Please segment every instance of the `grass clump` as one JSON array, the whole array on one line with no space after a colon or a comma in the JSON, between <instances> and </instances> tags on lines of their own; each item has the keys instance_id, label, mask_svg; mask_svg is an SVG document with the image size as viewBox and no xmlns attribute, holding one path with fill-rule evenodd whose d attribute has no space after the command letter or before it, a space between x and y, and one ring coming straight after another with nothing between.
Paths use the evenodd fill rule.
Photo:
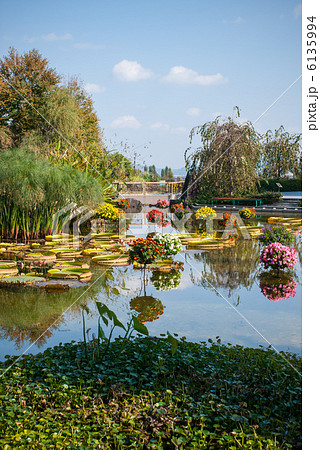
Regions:
<instances>
[{"instance_id":1,"label":"grass clump","mask_svg":"<svg viewBox=\"0 0 320 450\"><path fill-rule=\"evenodd\" d=\"M94 361L94 342L89 343L86 354L83 344L71 343L55 347L35 356L24 356L12 367L5 371L15 359L10 357L1 367L2 381L0 388L0 443L2 448L27 448L178 449L278 449L301 448L301 360L296 356L286 353L278 354L272 350L256 349L210 343L194 344L181 339L175 353L171 352L170 343L162 339L138 337L127 343L125 352L120 353L123 346L122 338L117 339L110 344L104 360Z\"/></svg>"}]
</instances>

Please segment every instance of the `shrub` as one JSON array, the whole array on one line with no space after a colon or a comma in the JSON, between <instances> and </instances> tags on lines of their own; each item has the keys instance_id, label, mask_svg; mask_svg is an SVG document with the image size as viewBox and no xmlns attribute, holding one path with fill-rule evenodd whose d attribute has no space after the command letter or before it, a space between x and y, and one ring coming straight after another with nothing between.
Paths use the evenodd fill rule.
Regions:
<instances>
[{"instance_id":1,"label":"shrub","mask_svg":"<svg viewBox=\"0 0 320 450\"><path fill-rule=\"evenodd\" d=\"M259 237L260 242L261 242L265 245L278 242L289 246L293 244L295 239L293 234L291 230L287 229L285 225L275 225L271 226L267 226L262 229L262 233Z\"/></svg>"},{"instance_id":2,"label":"shrub","mask_svg":"<svg viewBox=\"0 0 320 450\"><path fill-rule=\"evenodd\" d=\"M297 253L295 249L284 245L278 242L270 244L263 249L260 255L260 260L265 268L271 268L277 270L278 272L287 268L289 269L293 269L297 261Z\"/></svg>"},{"instance_id":3,"label":"shrub","mask_svg":"<svg viewBox=\"0 0 320 450\"><path fill-rule=\"evenodd\" d=\"M279 201L282 197L282 196L281 192L267 191L261 193L257 193L251 196L251 198L254 198L261 199L263 204L271 204Z\"/></svg>"}]
</instances>

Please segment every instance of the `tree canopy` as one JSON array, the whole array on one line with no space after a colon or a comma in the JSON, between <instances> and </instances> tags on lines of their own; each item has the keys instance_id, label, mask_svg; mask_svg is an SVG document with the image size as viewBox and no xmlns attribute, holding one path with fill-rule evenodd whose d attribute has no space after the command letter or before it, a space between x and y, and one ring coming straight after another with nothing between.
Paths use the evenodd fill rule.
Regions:
<instances>
[{"instance_id":1,"label":"tree canopy","mask_svg":"<svg viewBox=\"0 0 320 450\"><path fill-rule=\"evenodd\" d=\"M302 174L302 163L301 140L301 134L291 134L285 131L284 126L279 126L281 127L273 132L268 130L263 139L263 146L261 166L262 175L267 178L282 178L287 176L288 172L291 172L296 178L301 178Z\"/></svg>"},{"instance_id":2,"label":"tree canopy","mask_svg":"<svg viewBox=\"0 0 320 450\"><path fill-rule=\"evenodd\" d=\"M223 121L219 115L214 121L208 122L201 126L192 129L190 135L190 143L192 144L194 136L199 134L202 145L189 155L187 155L189 148L185 153L186 166L187 170L192 170L192 177L188 189L188 197L194 198L200 195L223 196L235 196L249 193L255 189L257 174L261 152L261 147L258 135L250 122L240 123L229 117Z\"/></svg>"},{"instance_id":3,"label":"tree canopy","mask_svg":"<svg viewBox=\"0 0 320 450\"><path fill-rule=\"evenodd\" d=\"M90 97L75 77L64 84L61 75L57 74L56 70L49 67L48 61L35 49L21 55L12 47L7 56L0 60L0 141L1 149L23 146L33 149L35 153L56 160L63 160L82 170L98 173L104 164L105 155L102 131Z\"/></svg>"}]
</instances>

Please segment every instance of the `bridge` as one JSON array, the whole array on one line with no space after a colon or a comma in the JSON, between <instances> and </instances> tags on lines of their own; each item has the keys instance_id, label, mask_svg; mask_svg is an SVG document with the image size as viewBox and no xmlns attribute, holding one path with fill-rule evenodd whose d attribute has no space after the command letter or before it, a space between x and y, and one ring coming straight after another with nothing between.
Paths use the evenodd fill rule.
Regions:
<instances>
[{"instance_id":1,"label":"bridge","mask_svg":"<svg viewBox=\"0 0 320 450\"><path fill-rule=\"evenodd\" d=\"M158 199L164 199L169 200L177 198L181 195L184 185L184 181L178 181L176 182L126 182L128 183L119 182L113 183L117 189L121 197L130 198L134 198L141 201L142 204L155 204Z\"/></svg>"}]
</instances>

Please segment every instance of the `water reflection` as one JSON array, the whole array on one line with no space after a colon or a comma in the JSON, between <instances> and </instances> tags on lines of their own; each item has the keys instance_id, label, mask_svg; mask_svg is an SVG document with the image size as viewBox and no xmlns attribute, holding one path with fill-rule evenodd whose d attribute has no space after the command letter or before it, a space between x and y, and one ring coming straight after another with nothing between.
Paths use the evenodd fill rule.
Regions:
<instances>
[{"instance_id":1,"label":"water reflection","mask_svg":"<svg viewBox=\"0 0 320 450\"><path fill-rule=\"evenodd\" d=\"M137 318L141 323L152 322L158 319L163 313L165 308L160 300L155 298L151 296L143 295L145 296L137 296L130 300L130 308L134 311L139 312Z\"/></svg>"},{"instance_id":2,"label":"water reflection","mask_svg":"<svg viewBox=\"0 0 320 450\"><path fill-rule=\"evenodd\" d=\"M263 272L260 276L260 288L262 293L268 300L277 302L284 299L288 299L295 296L296 294L297 283L295 281L293 276L285 274L283 274L279 277L269 272Z\"/></svg>"},{"instance_id":3,"label":"water reflection","mask_svg":"<svg viewBox=\"0 0 320 450\"><path fill-rule=\"evenodd\" d=\"M235 290L241 286L249 288L253 285L258 269L259 264L260 246L258 242L250 240L240 240L234 247L217 249L212 251L193 254L195 260L201 262L203 265L200 278L195 275L191 268L191 278L194 284L201 286L208 289L224 289L229 298Z\"/></svg>"},{"instance_id":4,"label":"water reflection","mask_svg":"<svg viewBox=\"0 0 320 450\"><path fill-rule=\"evenodd\" d=\"M152 275L150 279L150 280L155 288L159 291L166 291L177 288L180 285L181 281L181 275L182 275L180 271L163 272L159 271L153 271Z\"/></svg>"},{"instance_id":5,"label":"water reflection","mask_svg":"<svg viewBox=\"0 0 320 450\"><path fill-rule=\"evenodd\" d=\"M19 349L26 344L34 343L40 349L54 333L65 321L63 313L68 310L74 317L81 313L81 303L88 301L100 290L105 282L104 277L90 287L90 296L82 296L88 286L71 289L66 292L53 292L49 293L44 289L33 287L7 288L1 288L0 307L0 338L9 340L14 342L17 349Z\"/></svg>"}]
</instances>

